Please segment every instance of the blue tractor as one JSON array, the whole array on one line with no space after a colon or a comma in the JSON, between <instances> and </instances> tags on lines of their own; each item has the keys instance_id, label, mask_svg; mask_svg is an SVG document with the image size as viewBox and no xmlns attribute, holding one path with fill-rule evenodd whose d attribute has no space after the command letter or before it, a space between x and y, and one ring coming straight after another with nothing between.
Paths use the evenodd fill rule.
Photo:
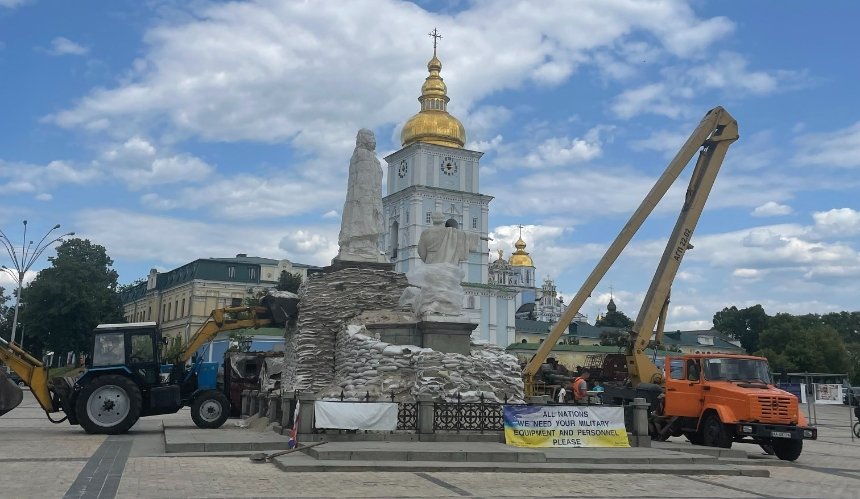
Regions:
<instances>
[{"instance_id":1,"label":"blue tractor","mask_svg":"<svg viewBox=\"0 0 860 499\"><path fill-rule=\"evenodd\" d=\"M8 365L28 385L51 421L58 423L65 421L79 425L88 433L121 434L129 430L140 417L174 413L185 407L190 407L193 421L199 428L219 428L231 413L228 398L215 386L219 362L202 362L203 356L192 357L221 331L273 325L275 320L266 307L233 307L214 310L173 363L164 363L160 351L168 343L155 322L99 325L95 330L91 364L79 378L55 378L49 381L47 367L15 344L0 340L0 360ZM20 388L0 373L0 416L21 403ZM50 414L63 412L65 417L55 421Z\"/></svg>"}]
</instances>

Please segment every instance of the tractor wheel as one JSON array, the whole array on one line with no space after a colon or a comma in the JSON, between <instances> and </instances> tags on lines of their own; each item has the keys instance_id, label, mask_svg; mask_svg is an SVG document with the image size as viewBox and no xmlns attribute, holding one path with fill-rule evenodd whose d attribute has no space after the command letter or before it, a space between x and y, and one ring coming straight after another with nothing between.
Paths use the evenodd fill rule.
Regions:
<instances>
[{"instance_id":1,"label":"tractor wheel","mask_svg":"<svg viewBox=\"0 0 860 499\"><path fill-rule=\"evenodd\" d=\"M800 456L803 446L803 440L773 439L771 442L775 454L780 460L795 461Z\"/></svg>"},{"instance_id":2,"label":"tractor wheel","mask_svg":"<svg viewBox=\"0 0 860 499\"><path fill-rule=\"evenodd\" d=\"M106 375L97 377L84 386L77 398L75 405L75 411L79 423L87 433L104 434L121 434L127 432L139 418L142 405L141 393L137 385L130 379L120 375Z\"/></svg>"},{"instance_id":3,"label":"tractor wheel","mask_svg":"<svg viewBox=\"0 0 860 499\"><path fill-rule=\"evenodd\" d=\"M702 430L703 444L707 446L725 448L730 448L732 444L732 436L725 424L722 423L717 413L713 412L707 415L702 425Z\"/></svg>"},{"instance_id":4,"label":"tractor wheel","mask_svg":"<svg viewBox=\"0 0 860 499\"><path fill-rule=\"evenodd\" d=\"M194 422L199 428L205 428L212 429L221 427L228 417L230 412L230 404L225 395L216 390L208 390L201 393L194 398L191 407L191 415Z\"/></svg>"}]
</instances>

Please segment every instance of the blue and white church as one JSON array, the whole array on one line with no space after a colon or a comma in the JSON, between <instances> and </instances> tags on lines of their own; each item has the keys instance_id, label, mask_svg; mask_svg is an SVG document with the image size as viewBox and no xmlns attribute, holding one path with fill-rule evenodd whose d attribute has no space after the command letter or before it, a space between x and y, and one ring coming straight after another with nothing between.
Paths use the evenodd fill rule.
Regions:
<instances>
[{"instance_id":1,"label":"blue and white church","mask_svg":"<svg viewBox=\"0 0 860 499\"><path fill-rule=\"evenodd\" d=\"M432 226L431 215L434 211L444 213L449 226L453 223L462 230L486 237L489 232L489 206L493 197L480 192L480 162L483 152L465 149L466 133L463 124L447 111L447 88L440 74L443 65L437 57L434 42L434 55L427 65L429 73L421 89L420 110L404 124L401 135L401 149L387 156L387 194L383 200L385 227L383 248L398 272L407 272L422 263L416 249L422 232ZM489 280L489 250L487 241L482 240L478 249L470 254L468 260L461 263L466 280L463 284L465 295L464 311L480 324L472 336L505 347L515 342L515 314L519 290Z\"/></svg>"}]
</instances>

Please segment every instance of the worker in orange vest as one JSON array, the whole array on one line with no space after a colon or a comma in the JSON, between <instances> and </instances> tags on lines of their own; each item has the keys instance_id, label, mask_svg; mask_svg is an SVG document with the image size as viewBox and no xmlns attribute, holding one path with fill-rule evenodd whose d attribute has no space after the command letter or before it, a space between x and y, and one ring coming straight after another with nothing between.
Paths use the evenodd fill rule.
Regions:
<instances>
[{"instance_id":1,"label":"worker in orange vest","mask_svg":"<svg viewBox=\"0 0 860 499\"><path fill-rule=\"evenodd\" d=\"M574 379L571 384L571 389L574 400L577 404L583 404L588 402L588 394L587 381L590 377L590 373L587 369L583 369L578 378Z\"/></svg>"}]
</instances>

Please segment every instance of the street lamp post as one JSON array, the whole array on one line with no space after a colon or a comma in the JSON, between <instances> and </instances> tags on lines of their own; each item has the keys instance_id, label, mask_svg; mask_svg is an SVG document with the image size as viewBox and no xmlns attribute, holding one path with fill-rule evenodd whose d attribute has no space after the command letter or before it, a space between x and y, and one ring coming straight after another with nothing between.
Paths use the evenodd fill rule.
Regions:
<instances>
[{"instance_id":1,"label":"street lamp post","mask_svg":"<svg viewBox=\"0 0 860 499\"><path fill-rule=\"evenodd\" d=\"M50 235L56 230L60 228L60 224L53 226L36 244L31 240L27 244L27 220L22 220L24 232L19 255L15 246L4 232L0 229L0 242L10 257L13 269L3 264L0 269L10 275L17 283L16 301L10 341L14 343L24 278L26 273L45 250L53 244L62 241L63 237L74 236L74 232L67 233L46 242Z\"/></svg>"}]
</instances>

